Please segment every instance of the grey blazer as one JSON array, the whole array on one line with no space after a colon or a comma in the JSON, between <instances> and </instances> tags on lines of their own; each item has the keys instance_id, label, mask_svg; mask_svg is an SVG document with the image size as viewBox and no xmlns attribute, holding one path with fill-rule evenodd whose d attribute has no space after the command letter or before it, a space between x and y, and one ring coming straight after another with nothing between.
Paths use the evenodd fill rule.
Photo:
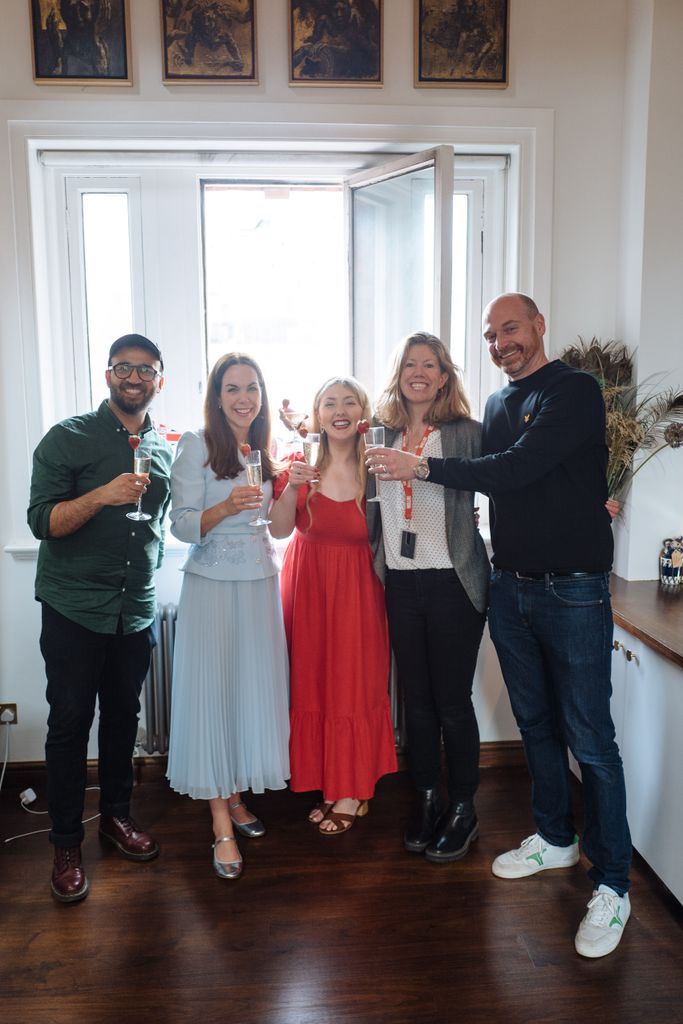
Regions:
<instances>
[{"instance_id":1,"label":"grey blazer","mask_svg":"<svg viewBox=\"0 0 683 1024\"><path fill-rule=\"evenodd\" d=\"M475 608L482 613L486 611L490 565L483 540L475 525L473 512L474 492L445 488L445 514L448 547L455 573ZM458 456L474 459L480 455L481 441L481 424L471 419L461 419L440 426L443 458ZM368 529L376 574L383 580L386 566L381 524L380 506L376 503L368 503L366 507ZM386 447L393 446L399 431L386 428ZM369 492L374 492L374 480L369 480Z\"/></svg>"}]
</instances>

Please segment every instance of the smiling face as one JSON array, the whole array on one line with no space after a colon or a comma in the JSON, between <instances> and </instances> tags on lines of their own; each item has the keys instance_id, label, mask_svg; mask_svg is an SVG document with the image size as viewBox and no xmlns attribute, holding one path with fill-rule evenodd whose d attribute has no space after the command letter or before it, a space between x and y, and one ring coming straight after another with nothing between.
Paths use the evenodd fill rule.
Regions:
<instances>
[{"instance_id":1,"label":"smiling face","mask_svg":"<svg viewBox=\"0 0 683 1024\"><path fill-rule=\"evenodd\" d=\"M118 350L113 358L113 364L127 363L135 367L145 365L153 367L159 374L151 381L143 381L135 368L128 379L119 379L112 370L107 370L105 375L110 394L109 402L113 409L127 416L137 416L144 417L154 398L164 385L160 362L147 350L135 347L126 347Z\"/></svg>"},{"instance_id":2,"label":"smiling face","mask_svg":"<svg viewBox=\"0 0 683 1024\"><path fill-rule=\"evenodd\" d=\"M448 374L442 370L438 358L428 344L418 343L409 347L399 378L399 387L404 400L412 406L423 406L428 409L435 402L439 389L448 381Z\"/></svg>"},{"instance_id":3,"label":"smiling face","mask_svg":"<svg viewBox=\"0 0 683 1024\"><path fill-rule=\"evenodd\" d=\"M353 390L342 384L336 383L325 389L320 396L316 411L321 429L325 431L330 439L339 441L347 439L356 440L358 422L363 416L363 407L358 397Z\"/></svg>"},{"instance_id":4,"label":"smiling face","mask_svg":"<svg viewBox=\"0 0 683 1024\"><path fill-rule=\"evenodd\" d=\"M219 405L238 442L242 443L246 441L250 425L255 420L261 409L262 395L257 374L251 366L244 364L232 364L223 375L219 396Z\"/></svg>"},{"instance_id":5,"label":"smiling face","mask_svg":"<svg viewBox=\"0 0 683 1024\"><path fill-rule=\"evenodd\" d=\"M521 379L533 373L548 362L543 346L543 336L545 332L545 320L539 312L529 317L529 310L521 297L516 295L504 295L490 303L483 315L483 333L492 362L503 370L510 380Z\"/></svg>"}]
</instances>

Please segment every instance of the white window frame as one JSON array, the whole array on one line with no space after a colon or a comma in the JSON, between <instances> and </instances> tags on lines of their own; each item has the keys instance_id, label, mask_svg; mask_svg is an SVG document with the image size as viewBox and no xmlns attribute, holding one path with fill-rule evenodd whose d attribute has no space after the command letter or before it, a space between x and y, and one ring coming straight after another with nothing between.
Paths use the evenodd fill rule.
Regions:
<instances>
[{"instance_id":1,"label":"white window frame","mask_svg":"<svg viewBox=\"0 0 683 1024\"><path fill-rule=\"evenodd\" d=\"M92 402L90 353L88 341L88 328L82 196L87 193L126 194L128 203L129 264L130 268L132 319L131 330L146 335L143 246L142 241L142 215L139 177L77 177L68 175L64 179L71 322L72 328L72 354L74 373L74 386L77 408L82 409Z\"/></svg>"},{"instance_id":2,"label":"white window frame","mask_svg":"<svg viewBox=\"0 0 683 1024\"><path fill-rule=\"evenodd\" d=\"M132 270L135 287L133 329L161 341L168 361L183 368L182 374L170 375L154 410L159 420L183 428L197 422L198 403L205 379L204 340L205 325L201 249L201 183L210 180L310 181L340 181L351 163L360 161L357 154L318 154L297 159L297 155L245 153L207 175L201 155L138 154L116 153L98 155L97 169L92 166L92 154L43 154L44 165L53 182L52 195L58 209L49 211L55 225L65 225L57 234L57 245L67 256L50 291L68 290L71 297L61 320L61 337L56 347L61 351L67 386L62 394L62 409L55 408L55 419L90 406L89 362L83 296L83 246L69 247L69 239L83 238L78 223L83 191L124 191L128 192ZM483 360L480 326L482 297L502 290L504 284L506 159L485 157L458 157L455 163L454 191L466 191L474 199L473 218L481 218L481 232L470 231L470 267L465 383L476 415L480 413L487 395L499 382L491 379L488 360ZM450 322L450 293L440 299L436 313L442 331ZM483 241L490 255L483 263L475 248ZM496 223L485 217L482 189ZM182 357L188 344L195 348L187 365ZM60 218L59 203L66 196L66 217ZM379 153L371 158L376 164L384 158ZM172 220L171 243L166 233ZM408 165L410 157L398 161ZM192 381L189 389L186 368Z\"/></svg>"}]
</instances>

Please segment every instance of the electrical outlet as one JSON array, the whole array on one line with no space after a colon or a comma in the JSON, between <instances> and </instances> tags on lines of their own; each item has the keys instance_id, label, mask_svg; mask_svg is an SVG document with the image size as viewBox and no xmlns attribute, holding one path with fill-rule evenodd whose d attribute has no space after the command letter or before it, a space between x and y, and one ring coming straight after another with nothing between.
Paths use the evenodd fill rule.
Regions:
<instances>
[{"instance_id":1,"label":"electrical outlet","mask_svg":"<svg viewBox=\"0 0 683 1024\"><path fill-rule=\"evenodd\" d=\"M0 703L0 722L5 722L11 724L17 724L18 719L17 716L17 703ZM9 712L12 717L8 718L5 712Z\"/></svg>"}]
</instances>

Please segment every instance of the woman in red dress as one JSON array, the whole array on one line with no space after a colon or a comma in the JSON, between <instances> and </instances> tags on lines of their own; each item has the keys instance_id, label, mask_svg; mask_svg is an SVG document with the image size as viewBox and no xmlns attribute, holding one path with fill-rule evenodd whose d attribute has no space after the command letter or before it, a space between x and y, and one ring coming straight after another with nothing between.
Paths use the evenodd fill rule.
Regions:
<instances>
[{"instance_id":1,"label":"woman in red dress","mask_svg":"<svg viewBox=\"0 0 683 1024\"><path fill-rule=\"evenodd\" d=\"M373 570L364 510L366 478L363 443L357 424L371 415L368 397L360 385L351 378L335 378L322 385L315 398L309 426L322 437L316 466L297 460L275 481L275 501L270 512L273 537L286 537L296 528L284 557L281 579L283 610L290 657L291 701L290 786L293 791L322 790L323 800L308 816L324 836L347 832L357 816L365 815L378 778L397 769L388 693L389 649L382 587Z\"/></svg>"}]
</instances>

